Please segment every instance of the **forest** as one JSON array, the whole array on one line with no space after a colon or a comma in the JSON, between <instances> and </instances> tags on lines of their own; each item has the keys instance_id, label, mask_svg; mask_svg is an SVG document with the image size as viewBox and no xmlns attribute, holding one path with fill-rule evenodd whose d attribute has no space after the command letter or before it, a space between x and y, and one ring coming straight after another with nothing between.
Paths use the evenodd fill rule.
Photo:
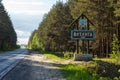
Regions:
<instances>
[{"instance_id":1,"label":"forest","mask_svg":"<svg viewBox=\"0 0 120 80\"><path fill-rule=\"evenodd\" d=\"M16 48L17 36L12 23L10 18L4 7L2 3L0 1L0 51L4 51L9 50Z\"/></svg>"},{"instance_id":2,"label":"forest","mask_svg":"<svg viewBox=\"0 0 120 80\"><path fill-rule=\"evenodd\" d=\"M42 51L64 52L66 51L71 52L75 52L76 50L76 40L72 40L70 35L71 31L71 30L75 29L76 25L70 26L72 22L82 14L86 15L89 19L94 25L90 25L90 29L93 30L95 30L95 40L91 41L90 42L90 53L97 55L99 57L109 57L109 54L113 53L111 52L115 53L120 50L120 31L120 0L69 0L65 3L64 3L61 1L57 1L46 15L45 13L44 16L42 20L39 25L37 30L34 30L30 37L28 44L28 48L30 49ZM79 49L81 50L82 45L80 40L79 42ZM12 33L9 35L13 34L15 33ZM15 37L17 36L13 36L11 37ZM15 42L15 41L16 40L12 41ZM12 28L11 31L13 30ZM86 50L87 46L85 49ZM11 40L10 42L12 42ZM86 42L85 43L86 45Z\"/></svg>"}]
</instances>

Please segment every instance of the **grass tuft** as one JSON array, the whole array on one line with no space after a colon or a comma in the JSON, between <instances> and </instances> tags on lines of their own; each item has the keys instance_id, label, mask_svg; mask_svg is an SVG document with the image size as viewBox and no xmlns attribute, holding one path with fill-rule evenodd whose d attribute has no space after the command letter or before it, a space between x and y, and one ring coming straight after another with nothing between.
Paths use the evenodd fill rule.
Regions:
<instances>
[{"instance_id":1,"label":"grass tuft","mask_svg":"<svg viewBox=\"0 0 120 80\"><path fill-rule=\"evenodd\" d=\"M86 67L81 65L73 64L69 64L61 66L61 68L66 79L69 80L96 80L96 76L93 77L93 76L88 73L90 72L88 72Z\"/></svg>"},{"instance_id":2,"label":"grass tuft","mask_svg":"<svg viewBox=\"0 0 120 80\"><path fill-rule=\"evenodd\" d=\"M64 60L64 55L60 53L50 52L44 52L43 55L50 59L54 61L62 61L60 60L64 61L65 59Z\"/></svg>"},{"instance_id":3,"label":"grass tuft","mask_svg":"<svg viewBox=\"0 0 120 80\"><path fill-rule=\"evenodd\" d=\"M110 79L110 76L101 76L101 72L99 75L99 73L101 70L101 68L104 72L104 69L103 68L108 65L106 65L107 63L111 64L112 60L111 60L107 58L102 58L98 59L100 58L95 58L94 61L88 62L84 62L80 64L61 64L57 67L60 67L61 71L62 71L64 76L66 80L120 80L118 77L113 78L115 79ZM45 52L43 55L54 61L63 62L61 61L65 61L68 59L64 58L64 54L60 53ZM105 65L102 65L104 66L98 64L99 61L103 62L101 64L105 63ZM111 68L109 67L105 68L108 70L110 69L107 69L107 68ZM105 74L111 73L109 72ZM112 70L113 68L111 69L109 70Z\"/></svg>"}]
</instances>

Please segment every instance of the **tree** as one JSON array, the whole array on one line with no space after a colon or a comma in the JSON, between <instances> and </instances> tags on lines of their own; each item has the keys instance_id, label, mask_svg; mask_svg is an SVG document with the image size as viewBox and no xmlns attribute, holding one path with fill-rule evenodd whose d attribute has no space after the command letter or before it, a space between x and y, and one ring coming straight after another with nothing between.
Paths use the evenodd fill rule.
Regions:
<instances>
[{"instance_id":1,"label":"tree","mask_svg":"<svg viewBox=\"0 0 120 80\"><path fill-rule=\"evenodd\" d=\"M115 3L115 15L120 17L120 0L118 0L117 3L116 5Z\"/></svg>"},{"instance_id":2,"label":"tree","mask_svg":"<svg viewBox=\"0 0 120 80\"><path fill-rule=\"evenodd\" d=\"M115 9L114 14L115 12L116 22L115 20L116 28L116 33L118 36L119 41L120 39L120 31L119 33L120 29L120 0L116 0L116 4L114 4Z\"/></svg>"},{"instance_id":3,"label":"tree","mask_svg":"<svg viewBox=\"0 0 120 80\"><path fill-rule=\"evenodd\" d=\"M95 39L94 41L90 41L90 49L91 53L95 53L99 57L104 57L109 56L109 55L112 51L112 41L113 34L117 34L118 38L119 41L120 39L120 32L119 34L120 29L120 25L119 20L120 22L119 10L119 6L120 0L67 0L69 1L64 4L59 1L54 5L53 6L49 12L44 16L42 22L41 22L37 31L38 37L43 45L44 49L50 51L66 51L64 50L71 51L75 51L75 40L71 40L70 35L70 31L77 28L76 27L77 25L70 26L70 25L72 22L74 20L83 13L85 15L94 23L94 27L93 25L90 25L90 29L95 30ZM80 40L79 44L80 48L82 46L81 42ZM85 50L87 48L86 46ZM87 43L86 41L85 44ZM80 27L79 28L80 30Z\"/></svg>"},{"instance_id":4,"label":"tree","mask_svg":"<svg viewBox=\"0 0 120 80\"><path fill-rule=\"evenodd\" d=\"M68 27L72 20L72 15L71 17L70 13L69 9L70 11L68 4L65 4L65 5L61 2L58 1L55 5L54 4L52 8L49 13L44 16L43 20L40 25L38 29L38 34L40 39L41 38L43 43L45 47L45 50L58 51L60 51L64 49L65 50L66 48L64 47L68 45L65 45L69 42L67 41L70 40L70 35L69 37L70 29L69 27Z\"/></svg>"},{"instance_id":5,"label":"tree","mask_svg":"<svg viewBox=\"0 0 120 80\"><path fill-rule=\"evenodd\" d=\"M115 63L118 64L120 64L120 43L118 39L116 34L113 34L113 38L112 47L112 52L111 56L114 60L115 58Z\"/></svg>"},{"instance_id":6,"label":"tree","mask_svg":"<svg viewBox=\"0 0 120 80\"><path fill-rule=\"evenodd\" d=\"M31 49L35 50L44 51L44 48L42 43L38 36L37 31L36 29L32 34L32 36L31 36L28 44L28 48Z\"/></svg>"},{"instance_id":7,"label":"tree","mask_svg":"<svg viewBox=\"0 0 120 80\"><path fill-rule=\"evenodd\" d=\"M120 47L119 43L120 43L118 39L116 34L113 34L113 38L112 47L112 53L114 54L118 54L120 51L119 52Z\"/></svg>"},{"instance_id":8,"label":"tree","mask_svg":"<svg viewBox=\"0 0 120 80\"><path fill-rule=\"evenodd\" d=\"M6 50L11 49L15 47L16 47L16 43L17 39L16 33L14 29L11 21L9 16L8 15L8 14L5 10L3 5L2 4L1 2L0 4L0 50Z\"/></svg>"}]
</instances>

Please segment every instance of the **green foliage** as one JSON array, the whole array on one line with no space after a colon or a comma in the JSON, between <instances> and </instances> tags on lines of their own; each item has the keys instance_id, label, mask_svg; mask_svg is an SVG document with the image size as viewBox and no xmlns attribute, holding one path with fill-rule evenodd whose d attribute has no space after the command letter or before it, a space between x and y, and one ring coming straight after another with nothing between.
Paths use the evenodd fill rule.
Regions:
<instances>
[{"instance_id":1,"label":"green foliage","mask_svg":"<svg viewBox=\"0 0 120 80\"><path fill-rule=\"evenodd\" d=\"M13 48L18 49L20 48L20 45L17 45Z\"/></svg>"},{"instance_id":2,"label":"green foliage","mask_svg":"<svg viewBox=\"0 0 120 80\"><path fill-rule=\"evenodd\" d=\"M120 46L119 43L120 43L118 39L116 34L113 34L113 38L112 47L112 53L115 54L120 53L119 50Z\"/></svg>"},{"instance_id":3,"label":"green foliage","mask_svg":"<svg viewBox=\"0 0 120 80\"><path fill-rule=\"evenodd\" d=\"M120 80L120 78L116 77L115 76L114 80Z\"/></svg>"},{"instance_id":4,"label":"green foliage","mask_svg":"<svg viewBox=\"0 0 120 80\"><path fill-rule=\"evenodd\" d=\"M72 18L70 14L69 7L66 3L65 6L62 2L58 1L55 5L53 5L52 9L47 13L49 14L45 14L45 15L42 22L40 24L38 29L36 33L38 34L38 37L40 41L39 46L41 42L42 45L43 43L43 46L44 50L49 51L55 51L59 52L63 51L70 50L68 46L69 42L67 41L70 41L70 36L68 36L70 31L69 25L72 21ZM29 41L31 42L32 38L33 39L32 37ZM32 42L32 44L37 44L33 42Z\"/></svg>"},{"instance_id":5,"label":"green foliage","mask_svg":"<svg viewBox=\"0 0 120 80\"><path fill-rule=\"evenodd\" d=\"M55 61L57 60L64 61L64 59L60 58L60 56L53 55L53 53L44 53L43 55L52 60Z\"/></svg>"},{"instance_id":6,"label":"green foliage","mask_svg":"<svg viewBox=\"0 0 120 80\"><path fill-rule=\"evenodd\" d=\"M31 41L32 42L29 42L28 48L30 49L42 51L44 50L43 45L38 37L37 32L38 31L34 31L32 36L30 37L32 38Z\"/></svg>"},{"instance_id":7,"label":"green foliage","mask_svg":"<svg viewBox=\"0 0 120 80\"><path fill-rule=\"evenodd\" d=\"M73 58L74 54L73 52L65 52L64 54L64 58L69 59Z\"/></svg>"},{"instance_id":8,"label":"green foliage","mask_svg":"<svg viewBox=\"0 0 120 80\"><path fill-rule=\"evenodd\" d=\"M118 0L117 4L115 6L115 12L116 16L120 16L120 0Z\"/></svg>"},{"instance_id":9,"label":"green foliage","mask_svg":"<svg viewBox=\"0 0 120 80\"><path fill-rule=\"evenodd\" d=\"M98 74L95 73L95 69L93 73L89 74L88 68L86 66L74 64L69 64L61 66L62 70L64 74L67 79L68 80L111 80L111 79L103 77L99 77Z\"/></svg>"},{"instance_id":10,"label":"green foliage","mask_svg":"<svg viewBox=\"0 0 120 80\"><path fill-rule=\"evenodd\" d=\"M107 78L101 77L100 77L99 80L112 80Z\"/></svg>"},{"instance_id":11,"label":"green foliage","mask_svg":"<svg viewBox=\"0 0 120 80\"><path fill-rule=\"evenodd\" d=\"M9 45L8 44L4 42L2 48L3 46L2 50L5 51L10 49Z\"/></svg>"},{"instance_id":12,"label":"green foliage","mask_svg":"<svg viewBox=\"0 0 120 80\"><path fill-rule=\"evenodd\" d=\"M95 80L96 79L92 79L92 78L88 73L86 70L88 70L83 66L76 65L68 64L70 65L66 65L62 66L64 75L65 75L66 78L67 76L67 80L89 80L87 79L91 80Z\"/></svg>"},{"instance_id":13,"label":"green foliage","mask_svg":"<svg viewBox=\"0 0 120 80\"><path fill-rule=\"evenodd\" d=\"M113 58L114 59L116 64L120 64L120 49L119 51L120 47L119 43L120 43L118 39L116 34L113 34L113 38L112 47L112 51L111 58Z\"/></svg>"},{"instance_id":14,"label":"green foliage","mask_svg":"<svg viewBox=\"0 0 120 80\"><path fill-rule=\"evenodd\" d=\"M68 0L65 4L60 1L58 1L56 2L48 13L44 15L42 22L40 23L36 33L37 34L36 38L34 37L35 40L32 41L33 37L30 38L29 42L34 46L34 50L35 48L37 49L42 48L46 51L67 52L65 51L71 52L75 52L76 50L76 44L75 40L71 40L70 35L71 30L72 30L76 29L77 25L75 24L71 26L70 25L73 21L74 20L80 16L80 14L84 13L94 25L90 25L90 29L96 30L95 31L95 39L94 41L90 41L90 53L94 53L95 54L99 57L104 57L108 56L111 52L112 50L111 46L112 44L112 40L113 34L117 34L118 38L119 41L120 39L120 32L119 34L120 29L119 27L120 23L117 22L120 21L119 16L119 6L120 0L115 0L117 1L111 0L104 0L106 1L100 0ZM79 42L79 46L81 49L82 45L82 41ZM66 57L69 57L69 54L65 54ZM85 41L85 45L87 45L87 41ZM88 47L85 47L85 51L87 48ZM41 47L38 46L41 45ZM38 42L35 41L37 40ZM80 27L79 28L80 30Z\"/></svg>"},{"instance_id":15,"label":"green foliage","mask_svg":"<svg viewBox=\"0 0 120 80\"><path fill-rule=\"evenodd\" d=\"M1 52L2 51L9 51L17 49L21 48L20 47L19 45L15 45L11 47L8 43L4 42L2 46Z\"/></svg>"},{"instance_id":16,"label":"green foliage","mask_svg":"<svg viewBox=\"0 0 120 80\"><path fill-rule=\"evenodd\" d=\"M67 80L119 80L119 78L117 77L119 74L117 70L118 68L119 67L115 65L107 61L107 62L102 61L98 60L94 62L95 61L89 62L80 62L80 64L65 64L67 59L65 59L61 53L48 52L44 52L43 55L52 60L58 63L63 63L66 65L60 64L62 65L58 65L62 71L64 76L66 79Z\"/></svg>"},{"instance_id":17,"label":"green foliage","mask_svg":"<svg viewBox=\"0 0 120 80\"><path fill-rule=\"evenodd\" d=\"M8 15L8 14L5 10L3 5L2 4L1 2L0 5L0 12L1 10L0 15L0 51L1 51L5 50L3 51L14 49L16 45L17 38L16 33L14 29L11 21L9 16Z\"/></svg>"}]
</instances>

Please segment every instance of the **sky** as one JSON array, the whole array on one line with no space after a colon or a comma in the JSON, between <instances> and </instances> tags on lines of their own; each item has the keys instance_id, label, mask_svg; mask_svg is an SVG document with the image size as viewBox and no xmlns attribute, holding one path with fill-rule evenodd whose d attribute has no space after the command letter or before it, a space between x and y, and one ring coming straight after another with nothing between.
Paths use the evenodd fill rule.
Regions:
<instances>
[{"instance_id":1,"label":"sky","mask_svg":"<svg viewBox=\"0 0 120 80\"><path fill-rule=\"evenodd\" d=\"M3 0L2 2L11 19L15 30L17 34L17 44L27 44L30 36L32 32L33 31L38 28L39 25L42 20L42 19L44 15L45 14L49 12L52 7L58 0ZM66 0L65 0L60 0L63 1L65 4Z\"/></svg>"}]
</instances>

